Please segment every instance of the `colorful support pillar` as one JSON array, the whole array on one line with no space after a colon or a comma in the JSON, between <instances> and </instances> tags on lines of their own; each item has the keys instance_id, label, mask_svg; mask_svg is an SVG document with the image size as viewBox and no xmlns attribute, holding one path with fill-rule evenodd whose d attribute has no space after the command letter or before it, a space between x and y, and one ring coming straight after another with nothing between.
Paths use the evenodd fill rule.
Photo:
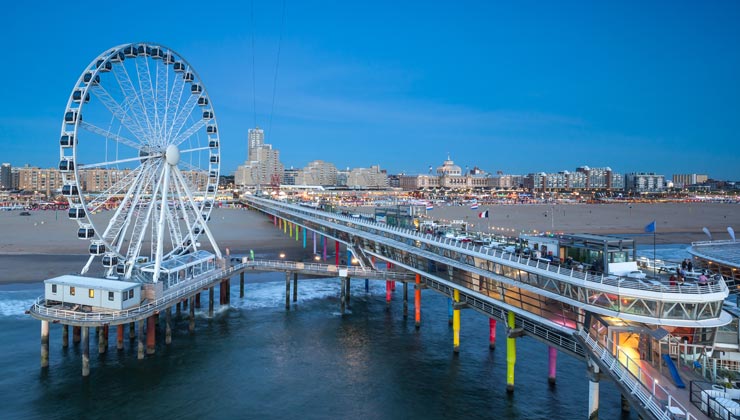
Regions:
<instances>
[{"instance_id":1,"label":"colorful support pillar","mask_svg":"<svg viewBox=\"0 0 740 420\"><path fill-rule=\"evenodd\" d=\"M136 333L135 329L136 327L135 322L131 322L130 324L129 322L129 341L132 342L135 340Z\"/></svg>"},{"instance_id":2,"label":"colorful support pillar","mask_svg":"<svg viewBox=\"0 0 740 420\"><path fill-rule=\"evenodd\" d=\"M303 248L305 249L307 246L307 233L305 227L302 232L303 240Z\"/></svg>"},{"instance_id":3,"label":"colorful support pillar","mask_svg":"<svg viewBox=\"0 0 740 420\"><path fill-rule=\"evenodd\" d=\"M156 331L155 316L153 315L147 318L147 323L146 346L146 354L151 355L155 353L156 335Z\"/></svg>"},{"instance_id":4,"label":"colorful support pillar","mask_svg":"<svg viewBox=\"0 0 740 420\"><path fill-rule=\"evenodd\" d=\"M556 376L557 354L557 348L550 346L548 346L548 360L549 364L548 377L548 383L553 386L556 382Z\"/></svg>"},{"instance_id":5,"label":"colorful support pillar","mask_svg":"<svg viewBox=\"0 0 740 420\"><path fill-rule=\"evenodd\" d=\"M82 357L82 376L85 377L89 376L90 372L89 359L89 331L88 327L81 327L81 335Z\"/></svg>"},{"instance_id":6,"label":"colorful support pillar","mask_svg":"<svg viewBox=\"0 0 740 420\"><path fill-rule=\"evenodd\" d=\"M489 348L490 350L494 350L496 345L496 320L493 318L489 318Z\"/></svg>"},{"instance_id":7,"label":"colorful support pillar","mask_svg":"<svg viewBox=\"0 0 740 420\"><path fill-rule=\"evenodd\" d=\"M414 292L415 296L415 325L416 329L419 329L421 324L421 276L418 274L416 274L415 279L415 288Z\"/></svg>"},{"instance_id":8,"label":"colorful support pillar","mask_svg":"<svg viewBox=\"0 0 740 420\"><path fill-rule=\"evenodd\" d=\"M117 351L122 351L124 347L123 345L124 333L124 324L119 324L118 326L117 324L116 345Z\"/></svg>"},{"instance_id":9,"label":"colorful support pillar","mask_svg":"<svg viewBox=\"0 0 740 420\"><path fill-rule=\"evenodd\" d=\"M298 272L294 272L296 273L293 273L293 302L297 302L298 288Z\"/></svg>"},{"instance_id":10,"label":"colorful support pillar","mask_svg":"<svg viewBox=\"0 0 740 420\"><path fill-rule=\"evenodd\" d=\"M386 309L389 309L391 304L391 288L390 281L386 280L385 284L386 288Z\"/></svg>"},{"instance_id":11,"label":"colorful support pillar","mask_svg":"<svg viewBox=\"0 0 740 420\"><path fill-rule=\"evenodd\" d=\"M328 241L326 237L322 235L321 237L321 241L323 249L323 260L326 261L327 261L327 241Z\"/></svg>"},{"instance_id":12,"label":"colorful support pillar","mask_svg":"<svg viewBox=\"0 0 740 420\"><path fill-rule=\"evenodd\" d=\"M317 252L316 234L316 232L312 232L312 238L313 250L313 254L316 254Z\"/></svg>"},{"instance_id":13,"label":"colorful support pillar","mask_svg":"<svg viewBox=\"0 0 740 420\"><path fill-rule=\"evenodd\" d=\"M63 324L62 329L62 347L66 349L69 345L69 333L68 326L67 324Z\"/></svg>"},{"instance_id":14,"label":"colorful support pillar","mask_svg":"<svg viewBox=\"0 0 740 420\"><path fill-rule=\"evenodd\" d=\"M290 284L291 276L289 271L286 271L285 282L285 308L286 310L290 310Z\"/></svg>"},{"instance_id":15,"label":"colorful support pillar","mask_svg":"<svg viewBox=\"0 0 740 420\"><path fill-rule=\"evenodd\" d=\"M340 264L340 242L335 240L335 265L339 266Z\"/></svg>"},{"instance_id":16,"label":"colorful support pillar","mask_svg":"<svg viewBox=\"0 0 740 420\"><path fill-rule=\"evenodd\" d=\"M459 353L460 339L460 309L456 305L453 309L453 353ZM455 303L460 303L459 290L455 289L453 292L453 298Z\"/></svg>"},{"instance_id":17,"label":"colorful support pillar","mask_svg":"<svg viewBox=\"0 0 740 420\"><path fill-rule=\"evenodd\" d=\"M166 308L165 317L165 344L167 345L171 344L172 339L171 326L171 307Z\"/></svg>"},{"instance_id":18,"label":"colorful support pillar","mask_svg":"<svg viewBox=\"0 0 740 420\"><path fill-rule=\"evenodd\" d=\"M289 222L289 228L288 226L289 232L289 237L292 237L293 235L293 223Z\"/></svg>"},{"instance_id":19,"label":"colorful support pillar","mask_svg":"<svg viewBox=\"0 0 740 420\"><path fill-rule=\"evenodd\" d=\"M366 293L369 292L369 279L366 278L365 281L365 289Z\"/></svg>"},{"instance_id":20,"label":"colorful support pillar","mask_svg":"<svg viewBox=\"0 0 740 420\"><path fill-rule=\"evenodd\" d=\"M516 360L516 343L515 338L508 336L507 339L507 392L512 393L514 390L514 376ZM515 328L515 315L513 311L509 311L508 314L507 325L510 331Z\"/></svg>"},{"instance_id":21,"label":"colorful support pillar","mask_svg":"<svg viewBox=\"0 0 740 420\"><path fill-rule=\"evenodd\" d=\"M145 338L144 327L145 322L143 319L138 321L138 326L137 349L137 359L140 360L144 359L145 349L145 341L144 343Z\"/></svg>"},{"instance_id":22,"label":"colorful support pillar","mask_svg":"<svg viewBox=\"0 0 740 420\"><path fill-rule=\"evenodd\" d=\"M287 233L287 221L282 219L281 219L282 221L284 234Z\"/></svg>"},{"instance_id":23,"label":"colorful support pillar","mask_svg":"<svg viewBox=\"0 0 740 420\"><path fill-rule=\"evenodd\" d=\"M407 282L403 282L403 318L407 320L408 314L408 284Z\"/></svg>"},{"instance_id":24,"label":"colorful support pillar","mask_svg":"<svg viewBox=\"0 0 740 420\"><path fill-rule=\"evenodd\" d=\"M73 344L79 344L81 341L81 327L79 326L73 326L73 334L72 332L73 338Z\"/></svg>"},{"instance_id":25,"label":"colorful support pillar","mask_svg":"<svg viewBox=\"0 0 740 420\"><path fill-rule=\"evenodd\" d=\"M295 237L296 241L299 241L299 234L300 226L296 224L295 227Z\"/></svg>"},{"instance_id":26,"label":"colorful support pillar","mask_svg":"<svg viewBox=\"0 0 740 420\"><path fill-rule=\"evenodd\" d=\"M48 368L49 362L49 321L41 321L41 368Z\"/></svg>"},{"instance_id":27,"label":"colorful support pillar","mask_svg":"<svg viewBox=\"0 0 740 420\"><path fill-rule=\"evenodd\" d=\"M195 315L194 306L192 300L195 298L191 297L190 296L191 303L190 301L189 316L189 331L190 333L194 333L195 329Z\"/></svg>"},{"instance_id":28,"label":"colorful support pillar","mask_svg":"<svg viewBox=\"0 0 740 420\"><path fill-rule=\"evenodd\" d=\"M243 298L244 296L244 279L245 275L243 271L240 274L240 298Z\"/></svg>"},{"instance_id":29,"label":"colorful support pillar","mask_svg":"<svg viewBox=\"0 0 740 420\"><path fill-rule=\"evenodd\" d=\"M594 362L589 360L589 367L588 371L589 381L589 391L588 414L588 420L594 420L598 419L599 399L599 386L600 374L598 365Z\"/></svg>"},{"instance_id":30,"label":"colorful support pillar","mask_svg":"<svg viewBox=\"0 0 740 420\"><path fill-rule=\"evenodd\" d=\"M272 216L274 225L277 226L277 217L274 215Z\"/></svg>"},{"instance_id":31,"label":"colorful support pillar","mask_svg":"<svg viewBox=\"0 0 740 420\"><path fill-rule=\"evenodd\" d=\"M209 303L208 314L209 318L213 318L214 312L214 286L209 287Z\"/></svg>"},{"instance_id":32,"label":"colorful support pillar","mask_svg":"<svg viewBox=\"0 0 740 420\"><path fill-rule=\"evenodd\" d=\"M448 323L451 327L453 324L453 315L454 317L453 310L453 300L452 298L448 298Z\"/></svg>"}]
</instances>

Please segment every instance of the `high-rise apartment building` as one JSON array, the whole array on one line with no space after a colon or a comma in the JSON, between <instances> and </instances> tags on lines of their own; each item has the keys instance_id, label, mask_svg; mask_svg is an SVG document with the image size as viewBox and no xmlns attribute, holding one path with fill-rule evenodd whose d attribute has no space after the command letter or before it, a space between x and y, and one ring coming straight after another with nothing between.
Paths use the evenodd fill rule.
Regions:
<instances>
[{"instance_id":1,"label":"high-rise apartment building","mask_svg":"<svg viewBox=\"0 0 740 420\"><path fill-rule=\"evenodd\" d=\"M12 169L11 164L7 163L3 163L0 167L0 189L5 190L12 189Z\"/></svg>"},{"instance_id":2,"label":"high-rise apartment building","mask_svg":"<svg viewBox=\"0 0 740 420\"><path fill-rule=\"evenodd\" d=\"M708 180L708 175L704 174L675 174L671 177L675 187L682 188L691 185L695 185L703 183Z\"/></svg>"},{"instance_id":3,"label":"high-rise apartment building","mask_svg":"<svg viewBox=\"0 0 740 420\"><path fill-rule=\"evenodd\" d=\"M271 145L264 143L264 131L258 127L248 131L248 157L246 162L238 167L235 174L235 183L239 186L246 186L269 185L277 178L282 182L283 173L284 167L280 161L279 156L279 151L273 149Z\"/></svg>"}]
</instances>

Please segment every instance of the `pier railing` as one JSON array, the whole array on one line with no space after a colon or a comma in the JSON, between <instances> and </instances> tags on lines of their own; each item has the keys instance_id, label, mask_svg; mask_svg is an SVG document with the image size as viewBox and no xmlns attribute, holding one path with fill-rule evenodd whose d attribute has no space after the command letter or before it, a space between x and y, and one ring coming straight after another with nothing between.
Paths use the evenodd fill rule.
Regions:
<instances>
[{"instance_id":1,"label":"pier railing","mask_svg":"<svg viewBox=\"0 0 740 420\"><path fill-rule=\"evenodd\" d=\"M343 222L348 227L371 229L398 237L403 237L435 246L441 246L454 251L466 251L473 256L483 257L494 262L507 262L521 264L531 268L562 276L564 280L579 285L590 286L584 283L591 283L625 289L661 293L665 293L699 295L729 292L726 284L722 276L717 274L708 284L688 283L681 285L666 284L658 280L633 278L586 271L580 271L572 267L567 269L561 265L498 249L458 241L453 238L441 238L431 234L423 234L407 228L383 225L375 222L316 210L311 210L295 205L251 197L250 201L265 201L271 204L262 204L268 207L272 204L281 207L278 211L288 210L298 217L309 218L315 217L327 222ZM390 239L405 242L404 240L386 236Z\"/></svg>"},{"instance_id":2,"label":"pier railing","mask_svg":"<svg viewBox=\"0 0 740 420\"><path fill-rule=\"evenodd\" d=\"M249 260L236 266L240 271L242 268L265 269L280 271L296 271L316 273L334 277L346 274L347 276L363 278L381 278L390 280L407 281L413 280L415 275L413 273L385 270L372 270L356 266L340 266L328 264L299 262L278 260Z\"/></svg>"},{"instance_id":3,"label":"pier railing","mask_svg":"<svg viewBox=\"0 0 740 420\"><path fill-rule=\"evenodd\" d=\"M622 383L633 395L641 401L646 409L659 419L671 420L676 418L684 418L688 420L697 420L694 416L663 387L659 383L658 379L652 376L640 366L640 363L632 359L624 350L618 347L614 356L608 349L602 346L585 330L581 329L577 333L591 350L593 355L599 358L610 371L611 376ZM674 416L679 412L684 414L679 417Z\"/></svg>"},{"instance_id":4,"label":"pier railing","mask_svg":"<svg viewBox=\"0 0 740 420\"><path fill-rule=\"evenodd\" d=\"M48 307L44 306L46 301L42 295L37 299L30 309L31 313L58 320L84 323L88 322L99 323L113 322L119 324L128 322L148 316L175 300L189 296L195 292L206 287L219 280L226 278L239 269L240 265L231 267L206 274L167 293L158 299L133 308L119 311L83 312Z\"/></svg>"}]
</instances>

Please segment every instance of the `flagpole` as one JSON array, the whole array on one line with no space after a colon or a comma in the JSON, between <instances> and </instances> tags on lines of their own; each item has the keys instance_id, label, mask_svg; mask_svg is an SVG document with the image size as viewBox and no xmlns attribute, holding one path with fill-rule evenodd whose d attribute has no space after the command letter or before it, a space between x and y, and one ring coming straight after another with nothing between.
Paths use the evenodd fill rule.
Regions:
<instances>
[{"instance_id":1,"label":"flagpole","mask_svg":"<svg viewBox=\"0 0 740 420\"><path fill-rule=\"evenodd\" d=\"M653 242L653 249L654 253L653 258L653 269L656 270L656 233L657 229L654 229L653 232L654 241Z\"/></svg>"}]
</instances>

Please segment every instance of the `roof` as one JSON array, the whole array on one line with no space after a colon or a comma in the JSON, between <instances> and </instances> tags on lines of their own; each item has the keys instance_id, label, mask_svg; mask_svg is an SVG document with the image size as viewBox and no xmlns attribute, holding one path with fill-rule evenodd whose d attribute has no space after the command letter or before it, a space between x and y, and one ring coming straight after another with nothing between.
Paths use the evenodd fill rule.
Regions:
<instances>
[{"instance_id":1,"label":"roof","mask_svg":"<svg viewBox=\"0 0 740 420\"><path fill-rule=\"evenodd\" d=\"M732 241L709 241L705 242L694 242L688 250L689 253L697 257L705 259L735 268L740 268L740 242Z\"/></svg>"},{"instance_id":2,"label":"roof","mask_svg":"<svg viewBox=\"0 0 740 420\"><path fill-rule=\"evenodd\" d=\"M45 280L44 283L59 284L77 287L99 289L111 291L121 291L131 289L129 288L140 286L140 283L116 280L112 280L97 278L86 277L75 275L63 275L61 276Z\"/></svg>"}]
</instances>

